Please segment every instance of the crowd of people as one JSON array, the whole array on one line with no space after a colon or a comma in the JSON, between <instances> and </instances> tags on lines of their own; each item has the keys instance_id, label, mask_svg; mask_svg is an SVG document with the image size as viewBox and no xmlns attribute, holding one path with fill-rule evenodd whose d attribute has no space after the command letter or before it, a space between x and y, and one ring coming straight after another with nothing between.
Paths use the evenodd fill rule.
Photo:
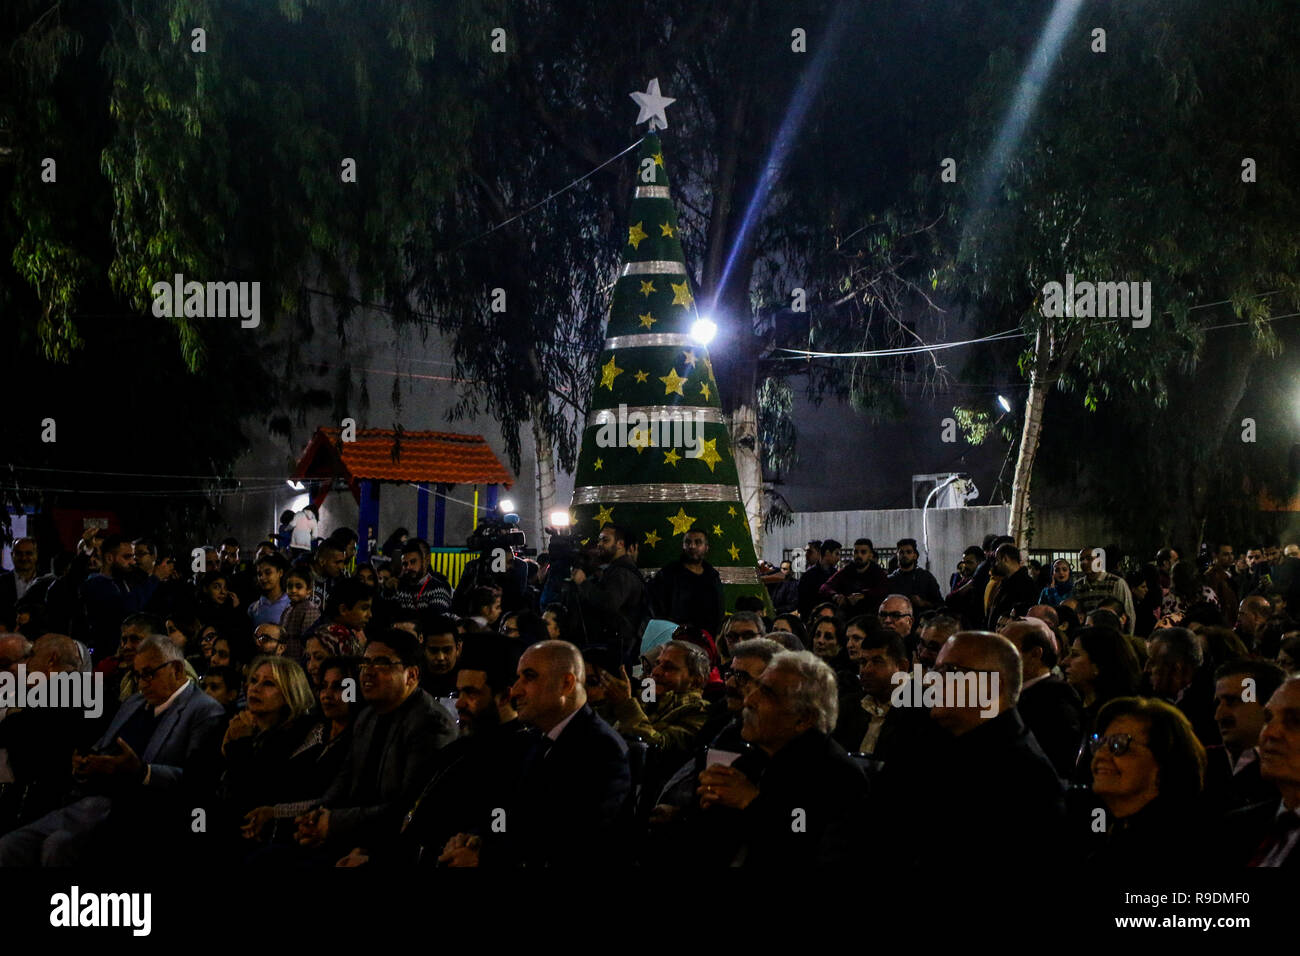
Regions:
<instances>
[{"instance_id":1,"label":"crowd of people","mask_svg":"<svg viewBox=\"0 0 1300 956\"><path fill-rule=\"evenodd\" d=\"M1213 862L1225 867L1300 866L1300 626L1287 615L1300 582L1300 547L1218 547L1190 560L1165 547L1151 564L1117 575L1094 548L1044 566L1027 560L1010 538L991 535L967 551L945 587L920 564L915 540L902 539L886 568L867 537L855 541L847 564L836 540L810 542L801 564L762 569L771 599L741 598L729 614L704 528L682 535L680 556L646 580L635 530L607 523L583 553L549 552L531 560L508 548L485 548L453 585L431 568L428 544L398 529L370 561L357 561L355 532L260 542L248 556L234 538L177 555L151 541L92 531L43 575L35 539L13 542L13 571L0 574L0 676L91 674L105 687L103 713L0 701L0 866L100 864L141 857L170 865L328 866L795 865L886 859L905 869L1014 850L1032 862L1099 867ZM991 685L992 702L950 691Z\"/></svg>"}]
</instances>

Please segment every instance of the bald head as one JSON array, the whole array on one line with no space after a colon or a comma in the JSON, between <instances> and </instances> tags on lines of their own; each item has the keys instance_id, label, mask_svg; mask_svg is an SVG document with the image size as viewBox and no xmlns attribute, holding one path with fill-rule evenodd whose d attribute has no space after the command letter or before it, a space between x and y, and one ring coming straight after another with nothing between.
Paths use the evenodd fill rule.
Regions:
<instances>
[{"instance_id":1,"label":"bald head","mask_svg":"<svg viewBox=\"0 0 1300 956\"><path fill-rule=\"evenodd\" d=\"M1054 608L1049 605L1040 604L1032 607L1026 612L1026 617L1040 619L1044 621L1053 629L1059 626L1059 616Z\"/></svg>"},{"instance_id":2,"label":"bald head","mask_svg":"<svg viewBox=\"0 0 1300 956\"><path fill-rule=\"evenodd\" d=\"M16 676L18 664L23 663L29 658L32 650L32 644L27 638L19 634L6 633L0 635L0 671L8 671Z\"/></svg>"},{"instance_id":3,"label":"bald head","mask_svg":"<svg viewBox=\"0 0 1300 956\"><path fill-rule=\"evenodd\" d=\"M1010 622L998 631L1013 644L1020 655L1023 680L1030 680L1046 675L1058 661L1059 649L1055 634L1046 621L1038 618L1030 618L1023 620Z\"/></svg>"},{"instance_id":4,"label":"bald head","mask_svg":"<svg viewBox=\"0 0 1300 956\"><path fill-rule=\"evenodd\" d=\"M566 641L544 641L530 646L519 659L517 670L517 679L511 690L512 704L522 721L547 732L586 704L585 669L581 653L577 647Z\"/></svg>"},{"instance_id":5,"label":"bald head","mask_svg":"<svg viewBox=\"0 0 1300 956\"><path fill-rule=\"evenodd\" d=\"M944 705L933 707L931 717L956 737L977 728L987 719L1015 707L1022 682L1020 656L1014 645L1005 637L985 631L962 631L950 637L939 654L935 669L945 675ZM997 708L991 712L974 699L976 687L989 695L989 705L996 698ZM967 682L963 700L956 699L947 688L960 678Z\"/></svg>"},{"instance_id":6,"label":"bald head","mask_svg":"<svg viewBox=\"0 0 1300 956\"><path fill-rule=\"evenodd\" d=\"M28 666L29 672L39 671L49 675L57 673L73 673L82 670L82 659L79 644L67 635L50 633L43 636L35 642Z\"/></svg>"}]
</instances>

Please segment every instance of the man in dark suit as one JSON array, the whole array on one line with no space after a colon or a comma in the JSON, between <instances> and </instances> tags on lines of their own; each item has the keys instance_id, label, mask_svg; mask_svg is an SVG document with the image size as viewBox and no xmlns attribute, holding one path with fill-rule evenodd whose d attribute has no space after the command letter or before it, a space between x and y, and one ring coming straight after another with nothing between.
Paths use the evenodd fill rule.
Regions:
<instances>
[{"instance_id":1,"label":"man in dark suit","mask_svg":"<svg viewBox=\"0 0 1300 956\"><path fill-rule=\"evenodd\" d=\"M1148 644L1149 654L1144 668L1154 696L1174 705L1187 717L1202 744L1208 747L1222 742L1214 715L1215 707L1209 676L1203 673L1203 650L1197 635L1184 627L1155 629Z\"/></svg>"},{"instance_id":2,"label":"man in dark suit","mask_svg":"<svg viewBox=\"0 0 1300 956\"><path fill-rule=\"evenodd\" d=\"M1078 695L1068 683L1052 674L1051 670L1058 662L1056 638L1048 622L1037 617L1008 623L1000 631L1019 651L1022 664L1022 685L1017 707L1025 724L1036 739L1062 779L1070 779L1081 746L1083 730L1082 703Z\"/></svg>"},{"instance_id":3,"label":"man in dark suit","mask_svg":"<svg viewBox=\"0 0 1300 956\"><path fill-rule=\"evenodd\" d=\"M586 704L585 667L579 648L565 641L543 641L529 647L519 660L511 697L519 719L539 732L524 759L514 793L503 803L499 824L486 833L460 833L447 842L440 860L456 867L503 864L576 867L618 862L618 822L628 801L631 785L626 743Z\"/></svg>"},{"instance_id":4,"label":"man in dark suit","mask_svg":"<svg viewBox=\"0 0 1300 956\"><path fill-rule=\"evenodd\" d=\"M903 637L891 629L882 628L867 634L862 642L859 663L860 693L842 697L841 710L833 737L847 751L869 754L883 765L892 758L913 751L938 732L925 707L894 707L890 703L899 684L908 674L909 661Z\"/></svg>"},{"instance_id":5,"label":"man in dark suit","mask_svg":"<svg viewBox=\"0 0 1300 956\"><path fill-rule=\"evenodd\" d=\"M1265 708L1267 719L1259 738L1259 757L1262 778L1277 786L1282 800L1262 802L1228 814L1225 836L1228 863L1253 867L1300 869L1300 678L1293 677L1286 680L1269 699Z\"/></svg>"},{"instance_id":6,"label":"man in dark suit","mask_svg":"<svg viewBox=\"0 0 1300 956\"><path fill-rule=\"evenodd\" d=\"M991 595L984 620L987 628L991 631L997 628L1002 618L1023 616L1036 602L1041 590L1022 563L1019 549L1012 543L1004 543L996 549L991 574L997 582Z\"/></svg>"},{"instance_id":7,"label":"man in dark suit","mask_svg":"<svg viewBox=\"0 0 1300 956\"><path fill-rule=\"evenodd\" d=\"M1224 744L1206 748L1205 800L1212 810L1225 812L1266 801L1276 803L1278 792L1272 783L1263 779L1257 746L1265 721L1265 704L1287 676L1282 669L1271 662L1253 659L1223 663L1215 673L1215 719Z\"/></svg>"},{"instance_id":8,"label":"man in dark suit","mask_svg":"<svg viewBox=\"0 0 1300 956\"><path fill-rule=\"evenodd\" d=\"M836 677L830 666L808 651L785 651L776 655L758 679L749 683L744 702L742 735L760 752L756 755L742 754L732 765L714 764L699 773L700 824L716 840L719 831L726 831L733 851L731 862L785 873L804 872L800 867L851 863L866 857L870 786L862 770L830 736L838 711Z\"/></svg>"},{"instance_id":9,"label":"man in dark suit","mask_svg":"<svg viewBox=\"0 0 1300 956\"><path fill-rule=\"evenodd\" d=\"M70 804L0 838L0 866L72 865L90 856L91 840L120 841L146 819L157 841L152 848L162 855L189 835L191 809L213 792L220 769L219 743L223 729L224 709L185 676L183 653L167 637L151 636L141 643L132 663L141 690L123 703L90 755L73 757L73 773L80 784Z\"/></svg>"},{"instance_id":10,"label":"man in dark suit","mask_svg":"<svg viewBox=\"0 0 1300 956\"><path fill-rule=\"evenodd\" d=\"M398 838L402 819L433 774L438 751L456 738L456 727L447 711L419 685L424 651L417 638L407 630L392 629L371 640L365 648L360 680L362 695L369 706L356 719L350 751L339 774L321 799L321 807L297 818L299 845L316 848L326 844L335 859L349 847L364 846L379 851L389 851ZM314 854L323 863L330 853Z\"/></svg>"},{"instance_id":11,"label":"man in dark suit","mask_svg":"<svg viewBox=\"0 0 1300 956\"><path fill-rule=\"evenodd\" d=\"M1009 834L1033 834L1033 839L1015 843L1018 866L1051 865L1060 851L1065 812L1063 783L1016 708L1021 684L1021 663L1013 643L992 633L964 631L951 637L939 654L935 672L946 678L942 704L931 707L931 718L947 733L936 745L885 766L881 782L892 800L886 810L906 814L931 825L900 829L891 857L912 868L931 868L936 861L950 858L954 839L960 839L963 851L975 859L1006 858ZM961 700L947 690L962 678L969 684L971 677L983 682L993 706L985 707L979 701Z\"/></svg>"}]
</instances>

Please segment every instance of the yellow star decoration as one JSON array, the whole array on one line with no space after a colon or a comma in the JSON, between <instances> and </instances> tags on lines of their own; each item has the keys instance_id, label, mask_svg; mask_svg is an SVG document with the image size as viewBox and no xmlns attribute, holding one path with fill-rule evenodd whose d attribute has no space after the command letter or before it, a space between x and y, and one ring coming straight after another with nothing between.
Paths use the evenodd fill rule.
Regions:
<instances>
[{"instance_id":1,"label":"yellow star decoration","mask_svg":"<svg viewBox=\"0 0 1300 956\"><path fill-rule=\"evenodd\" d=\"M634 249L639 249L639 242L649 237L643 229L643 221L635 224L629 228L629 238L628 243L633 245Z\"/></svg>"},{"instance_id":2,"label":"yellow star decoration","mask_svg":"<svg viewBox=\"0 0 1300 956\"><path fill-rule=\"evenodd\" d=\"M603 466L603 460L598 457L594 462L594 470L597 471L602 470Z\"/></svg>"},{"instance_id":3,"label":"yellow star decoration","mask_svg":"<svg viewBox=\"0 0 1300 956\"><path fill-rule=\"evenodd\" d=\"M683 386L688 379L677 375L674 367L668 375L660 377L658 379L666 384L665 395L671 394L675 393L684 397Z\"/></svg>"},{"instance_id":4,"label":"yellow star decoration","mask_svg":"<svg viewBox=\"0 0 1300 956\"><path fill-rule=\"evenodd\" d=\"M686 349L684 352L684 363L687 365L694 365L696 362L696 358L694 350L690 349Z\"/></svg>"},{"instance_id":5,"label":"yellow star decoration","mask_svg":"<svg viewBox=\"0 0 1300 956\"><path fill-rule=\"evenodd\" d=\"M672 289L674 294L672 305L681 305L687 308L694 301L688 287L688 282L684 281L681 283L669 283Z\"/></svg>"},{"instance_id":6,"label":"yellow star decoration","mask_svg":"<svg viewBox=\"0 0 1300 956\"><path fill-rule=\"evenodd\" d=\"M646 383L648 380L648 372L644 370L638 370L635 374L635 380L639 383Z\"/></svg>"},{"instance_id":7,"label":"yellow star decoration","mask_svg":"<svg viewBox=\"0 0 1300 956\"><path fill-rule=\"evenodd\" d=\"M640 292L647 297L653 292L657 291L653 283L653 280L642 280L640 284Z\"/></svg>"},{"instance_id":8,"label":"yellow star decoration","mask_svg":"<svg viewBox=\"0 0 1300 956\"><path fill-rule=\"evenodd\" d=\"M728 550L732 560L734 561L738 560L739 556L739 550L733 542Z\"/></svg>"},{"instance_id":9,"label":"yellow star decoration","mask_svg":"<svg viewBox=\"0 0 1300 956\"><path fill-rule=\"evenodd\" d=\"M700 442L701 451L698 457L707 464L711 472L714 471L716 464L721 461L721 455L716 451L717 438Z\"/></svg>"},{"instance_id":10,"label":"yellow star decoration","mask_svg":"<svg viewBox=\"0 0 1300 956\"><path fill-rule=\"evenodd\" d=\"M661 237L666 238L670 238L674 237L674 231L672 226L668 223L660 223L661 233Z\"/></svg>"},{"instance_id":11,"label":"yellow star decoration","mask_svg":"<svg viewBox=\"0 0 1300 956\"><path fill-rule=\"evenodd\" d=\"M665 452L665 463L669 464L675 467L681 457L676 451L675 449L671 449L667 452Z\"/></svg>"},{"instance_id":12,"label":"yellow star decoration","mask_svg":"<svg viewBox=\"0 0 1300 956\"><path fill-rule=\"evenodd\" d=\"M598 511L595 519L599 527L606 523L612 522L612 507L602 505Z\"/></svg>"},{"instance_id":13,"label":"yellow star decoration","mask_svg":"<svg viewBox=\"0 0 1300 956\"><path fill-rule=\"evenodd\" d=\"M653 154L653 158L656 165L660 167L664 166L663 153L657 153Z\"/></svg>"},{"instance_id":14,"label":"yellow star decoration","mask_svg":"<svg viewBox=\"0 0 1300 956\"><path fill-rule=\"evenodd\" d=\"M713 534L720 537L723 533L720 525L716 524L713 527Z\"/></svg>"},{"instance_id":15,"label":"yellow star decoration","mask_svg":"<svg viewBox=\"0 0 1300 956\"><path fill-rule=\"evenodd\" d=\"M646 546L650 547L654 547L661 539L657 532L652 530L644 536L643 541Z\"/></svg>"},{"instance_id":16,"label":"yellow star decoration","mask_svg":"<svg viewBox=\"0 0 1300 956\"><path fill-rule=\"evenodd\" d=\"M730 516L735 517L737 513L733 505L727 509Z\"/></svg>"},{"instance_id":17,"label":"yellow star decoration","mask_svg":"<svg viewBox=\"0 0 1300 956\"><path fill-rule=\"evenodd\" d=\"M706 383L701 383L701 393L706 401L711 400L711 391L709 385Z\"/></svg>"},{"instance_id":18,"label":"yellow star decoration","mask_svg":"<svg viewBox=\"0 0 1300 956\"><path fill-rule=\"evenodd\" d=\"M640 324L645 328L649 329L657 320L653 317L651 313L647 313L639 315Z\"/></svg>"},{"instance_id":19,"label":"yellow star decoration","mask_svg":"<svg viewBox=\"0 0 1300 956\"><path fill-rule=\"evenodd\" d=\"M667 519L673 526L673 534L678 535L685 534L691 528L695 521L695 517L687 515L682 507L679 507L679 511L676 516L671 516Z\"/></svg>"},{"instance_id":20,"label":"yellow star decoration","mask_svg":"<svg viewBox=\"0 0 1300 956\"><path fill-rule=\"evenodd\" d=\"M612 392L615 378L625 370L616 367L616 356L612 355L609 362L602 367L602 373L601 386L609 388Z\"/></svg>"},{"instance_id":21,"label":"yellow star decoration","mask_svg":"<svg viewBox=\"0 0 1300 956\"><path fill-rule=\"evenodd\" d=\"M637 430L630 434L627 441L629 447L635 448L638 454L643 453L650 445L651 436L648 428Z\"/></svg>"}]
</instances>

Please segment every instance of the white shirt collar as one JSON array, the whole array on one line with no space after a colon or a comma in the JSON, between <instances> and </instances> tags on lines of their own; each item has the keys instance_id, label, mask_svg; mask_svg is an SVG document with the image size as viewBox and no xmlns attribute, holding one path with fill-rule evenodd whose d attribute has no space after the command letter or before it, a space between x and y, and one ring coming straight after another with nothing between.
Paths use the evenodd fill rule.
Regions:
<instances>
[{"instance_id":1,"label":"white shirt collar","mask_svg":"<svg viewBox=\"0 0 1300 956\"><path fill-rule=\"evenodd\" d=\"M161 716L176 700L185 690L191 682L188 676L184 683L164 702L156 707L154 711L154 717Z\"/></svg>"},{"instance_id":2,"label":"white shirt collar","mask_svg":"<svg viewBox=\"0 0 1300 956\"><path fill-rule=\"evenodd\" d=\"M579 708L563 719L547 732L546 736L550 737L553 741L557 741L562 732L576 715L581 708Z\"/></svg>"}]
</instances>

